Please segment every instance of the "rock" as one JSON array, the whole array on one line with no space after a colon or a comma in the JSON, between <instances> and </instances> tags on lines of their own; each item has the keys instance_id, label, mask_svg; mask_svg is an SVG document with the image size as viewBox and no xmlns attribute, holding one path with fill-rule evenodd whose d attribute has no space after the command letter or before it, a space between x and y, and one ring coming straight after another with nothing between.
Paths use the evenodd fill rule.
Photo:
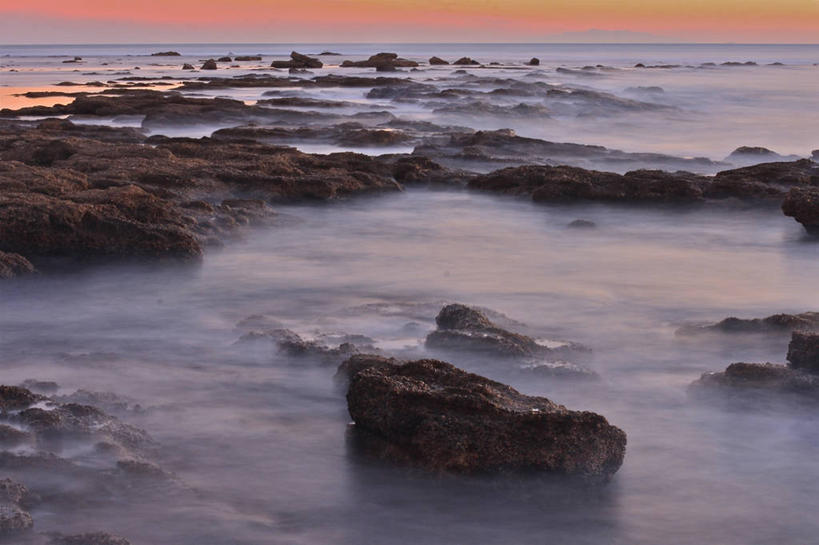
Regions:
<instances>
[{"instance_id":1,"label":"rock","mask_svg":"<svg viewBox=\"0 0 819 545\"><path fill-rule=\"evenodd\" d=\"M428 61L430 65L449 65L450 63L436 56L432 56Z\"/></svg>"},{"instance_id":2,"label":"rock","mask_svg":"<svg viewBox=\"0 0 819 545\"><path fill-rule=\"evenodd\" d=\"M359 372L371 368L391 368L403 364L404 362L396 359L373 354L357 354L350 357L341 363L337 369L335 378L338 380L348 381Z\"/></svg>"},{"instance_id":3,"label":"rock","mask_svg":"<svg viewBox=\"0 0 819 545\"><path fill-rule=\"evenodd\" d=\"M527 63L530 66L538 66L540 65L540 61L538 58L534 57Z\"/></svg>"},{"instance_id":4,"label":"rock","mask_svg":"<svg viewBox=\"0 0 819 545\"><path fill-rule=\"evenodd\" d=\"M194 70L195 68L194 66L188 63L184 63L182 67L182 70Z\"/></svg>"},{"instance_id":5,"label":"rock","mask_svg":"<svg viewBox=\"0 0 819 545\"><path fill-rule=\"evenodd\" d=\"M790 333L794 331L819 331L819 312L808 312L799 314L778 314L759 319L743 319L735 317L729 317L715 324L700 326L685 326L676 332L680 335L689 335L708 332L729 333Z\"/></svg>"},{"instance_id":6,"label":"rock","mask_svg":"<svg viewBox=\"0 0 819 545\"><path fill-rule=\"evenodd\" d=\"M35 273L36 270L29 260L18 254L0 251L0 279L8 279Z\"/></svg>"},{"instance_id":7,"label":"rock","mask_svg":"<svg viewBox=\"0 0 819 545\"><path fill-rule=\"evenodd\" d=\"M343 67L366 67L377 68L381 67L383 70L387 68L410 68L419 66L417 62L401 58L395 53L383 53L383 52L372 56L368 59L364 61L352 61L346 60L340 65Z\"/></svg>"},{"instance_id":8,"label":"rock","mask_svg":"<svg viewBox=\"0 0 819 545\"><path fill-rule=\"evenodd\" d=\"M695 202L703 200L702 181L698 176L685 173L671 174L660 171L635 171L622 175L564 166L525 166L507 168L474 178L468 184L470 188L520 195L529 194L535 202L553 202L591 200L639 202L643 201L666 202Z\"/></svg>"},{"instance_id":9,"label":"rock","mask_svg":"<svg viewBox=\"0 0 819 545\"><path fill-rule=\"evenodd\" d=\"M814 373L819 373L819 334L811 334L794 332L788 348L787 358L792 368L806 371Z\"/></svg>"},{"instance_id":10,"label":"rock","mask_svg":"<svg viewBox=\"0 0 819 545\"><path fill-rule=\"evenodd\" d=\"M273 329L261 332L253 331L247 333L240 337L239 342L266 340L272 341L280 354L293 358L313 358L327 364L335 364L361 351L362 348L372 351L376 349L369 345L360 347L350 342L342 342L333 348L316 340L309 341L304 339L296 333L287 329Z\"/></svg>"},{"instance_id":11,"label":"rock","mask_svg":"<svg viewBox=\"0 0 819 545\"><path fill-rule=\"evenodd\" d=\"M217 59L217 62L232 62L232 58L228 56L224 56Z\"/></svg>"},{"instance_id":12,"label":"rock","mask_svg":"<svg viewBox=\"0 0 819 545\"><path fill-rule=\"evenodd\" d=\"M152 53L151 56L181 56L179 52L173 51L163 51L165 52L160 52Z\"/></svg>"},{"instance_id":13,"label":"rock","mask_svg":"<svg viewBox=\"0 0 819 545\"><path fill-rule=\"evenodd\" d=\"M709 198L724 198L731 197L743 199L781 199L792 187L806 187L819 184L819 166L808 159L803 159L796 161L762 163L751 166L719 172L705 188L705 196Z\"/></svg>"},{"instance_id":14,"label":"rock","mask_svg":"<svg viewBox=\"0 0 819 545\"><path fill-rule=\"evenodd\" d=\"M495 325L479 310L459 304L452 304L444 307L436 318L438 328L426 337L426 345L430 348L461 351L462 350L480 352L505 357L530 357L547 354L551 351L546 347L538 344L530 337L510 332Z\"/></svg>"},{"instance_id":15,"label":"rock","mask_svg":"<svg viewBox=\"0 0 819 545\"><path fill-rule=\"evenodd\" d=\"M234 58L234 61L239 62L257 61L261 61L262 60L262 56L238 56Z\"/></svg>"},{"instance_id":16,"label":"rock","mask_svg":"<svg viewBox=\"0 0 819 545\"><path fill-rule=\"evenodd\" d=\"M580 229L588 229L597 227L596 223L592 221L582 219L574 220L567 225L569 228Z\"/></svg>"},{"instance_id":17,"label":"rock","mask_svg":"<svg viewBox=\"0 0 819 545\"><path fill-rule=\"evenodd\" d=\"M703 393L709 391L717 391L741 394L796 394L819 399L819 378L811 374L782 365L767 363L733 363L727 367L724 372L712 373L706 373L691 385L690 390L695 393Z\"/></svg>"},{"instance_id":18,"label":"rock","mask_svg":"<svg viewBox=\"0 0 819 545\"><path fill-rule=\"evenodd\" d=\"M23 485L15 482L10 479L7 478L0 480L0 503L6 504L11 503L21 505L26 504L29 494L28 489Z\"/></svg>"},{"instance_id":19,"label":"rock","mask_svg":"<svg viewBox=\"0 0 819 545\"><path fill-rule=\"evenodd\" d=\"M94 532L85 534L71 535L53 534L49 545L131 545L127 539L117 536L102 532Z\"/></svg>"},{"instance_id":20,"label":"rock","mask_svg":"<svg viewBox=\"0 0 819 545\"><path fill-rule=\"evenodd\" d=\"M291 59L288 61L275 61L271 63L271 67L288 69L286 68L307 69L315 69L322 68L323 64L320 60L309 57L293 51L291 54Z\"/></svg>"},{"instance_id":21,"label":"rock","mask_svg":"<svg viewBox=\"0 0 819 545\"><path fill-rule=\"evenodd\" d=\"M24 531L29 530L33 527L33 520L30 514L17 505L9 503L0 503L0 536L7 536L17 534Z\"/></svg>"},{"instance_id":22,"label":"rock","mask_svg":"<svg viewBox=\"0 0 819 545\"><path fill-rule=\"evenodd\" d=\"M819 149L818 149L811 151L811 159L816 162L819 162Z\"/></svg>"},{"instance_id":23,"label":"rock","mask_svg":"<svg viewBox=\"0 0 819 545\"><path fill-rule=\"evenodd\" d=\"M468 57L463 57L451 63L454 65L479 65L480 63Z\"/></svg>"},{"instance_id":24,"label":"rock","mask_svg":"<svg viewBox=\"0 0 819 545\"><path fill-rule=\"evenodd\" d=\"M3 412L15 410L24 409L36 403L42 399L42 396L37 395L26 389L16 386L12 386L0 385L0 408Z\"/></svg>"},{"instance_id":25,"label":"rock","mask_svg":"<svg viewBox=\"0 0 819 545\"><path fill-rule=\"evenodd\" d=\"M373 451L384 459L417 465L433 471L464 473L496 471L535 470L580 477L591 482L607 482L621 465L625 454L626 436L623 431L609 424L604 417L594 413L572 411L545 398L525 396L510 387L458 369L447 363L434 360L419 360L396 366L369 367L352 376L347 395L348 409L355 423L355 431L371 441Z\"/></svg>"},{"instance_id":26,"label":"rock","mask_svg":"<svg viewBox=\"0 0 819 545\"><path fill-rule=\"evenodd\" d=\"M216 61L213 59L207 59L203 64L201 68L203 70L216 70L218 67Z\"/></svg>"},{"instance_id":27,"label":"rock","mask_svg":"<svg viewBox=\"0 0 819 545\"><path fill-rule=\"evenodd\" d=\"M58 392L59 386L55 381L44 381L32 379L27 379L19 386L37 393L48 394Z\"/></svg>"},{"instance_id":28,"label":"rock","mask_svg":"<svg viewBox=\"0 0 819 545\"><path fill-rule=\"evenodd\" d=\"M809 234L814 235L819 235L819 187L794 187L788 192L782 205L782 210L785 215L793 218L802 225Z\"/></svg>"}]
</instances>

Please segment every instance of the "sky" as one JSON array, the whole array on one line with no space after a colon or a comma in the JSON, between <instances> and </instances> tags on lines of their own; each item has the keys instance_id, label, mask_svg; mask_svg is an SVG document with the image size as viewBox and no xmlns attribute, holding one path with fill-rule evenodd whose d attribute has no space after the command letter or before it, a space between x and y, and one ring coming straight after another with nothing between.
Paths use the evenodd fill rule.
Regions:
<instances>
[{"instance_id":1,"label":"sky","mask_svg":"<svg viewBox=\"0 0 819 545\"><path fill-rule=\"evenodd\" d=\"M597 42L674 42L819 43L819 0L297 0L91 0L79 1L37 0L28 4L17 0L0 0L0 43L131 43L250 42L285 43L394 42Z\"/></svg>"}]
</instances>

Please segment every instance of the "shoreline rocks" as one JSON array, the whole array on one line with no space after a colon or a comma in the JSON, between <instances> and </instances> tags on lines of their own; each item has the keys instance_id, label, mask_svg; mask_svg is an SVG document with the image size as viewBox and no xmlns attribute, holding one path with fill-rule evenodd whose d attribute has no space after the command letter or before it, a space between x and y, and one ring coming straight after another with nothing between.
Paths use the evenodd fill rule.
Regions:
<instances>
[{"instance_id":1,"label":"shoreline rocks","mask_svg":"<svg viewBox=\"0 0 819 545\"><path fill-rule=\"evenodd\" d=\"M270 66L274 68L287 69L319 69L323 67L323 62L317 59L293 51L291 54L291 59L287 61L273 61Z\"/></svg>"},{"instance_id":2,"label":"shoreline rocks","mask_svg":"<svg viewBox=\"0 0 819 545\"><path fill-rule=\"evenodd\" d=\"M791 333L795 331L819 331L819 312L807 312L799 314L777 314L763 318L745 319L734 317L729 317L715 324L705 325L684 326L677 330L676 334L682 336L706 333L745 334L770 333L770 334Z\"/></svg>"},{"instance_id":3,"label":"shoreline rocks","mask_svg":"<svg viewBox=\"0 0 819 545\"><path fill-rule=\"evenodd\" d=\"M361 61L354 61L346 60L342 62L341 67L364 67L375 68L380 71L393 70L396 68L411 68L420 66L417 62L401 58L395 53L387 53L383 52L370 56L367 60Z\"/></svg>"},{"instance_id":4,"label":"shoreline rocks","mask_svg":"<svg viewBox=\"0 0 819 545\"><path fill-rule=\"evenodd\" d=\"M572 411L545 398L526 396L507 386L461 370L447 363L435 360L420 360L397 365L378 359L371 368L359 362L359 369L351 377L347 397L349 412L355 423L355 431L367 445L367 451L385 460L419 466L434 472L475 473L514 471L542 471L576 477L595 483L606 483L621 465L625 454L626 436L623 431L609 424L604 417L594 413Z\"/></svg>"}]
</instances>

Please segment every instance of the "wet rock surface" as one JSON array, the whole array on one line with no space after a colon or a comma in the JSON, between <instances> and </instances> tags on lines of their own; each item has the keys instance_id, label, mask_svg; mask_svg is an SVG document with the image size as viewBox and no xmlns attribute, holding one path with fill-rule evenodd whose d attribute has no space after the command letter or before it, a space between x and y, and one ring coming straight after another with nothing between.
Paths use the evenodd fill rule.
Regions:
<instances>
[{"instance_id":1,"label":"wet rock surface","mask_svg":"<svg viewBox=\"0 0 819 545\"><path fill-rule=\"evenodd\" d=\"M799 369L815 373L819 373L819 334L807 334L798 332L794 332L788 350L787 358L792 368Z\"/></svg>"},{"instance_id":2,"label":"wet rock surface","mask_svg":"<svg viewBox=\"0 0 819 545\"><path fill-rule=\"evenodd\" d=\"M809 234L814 235L819 235L819 188L814 175L813 187L794 187L788 192L782 205L782 209L785 215L793 218L802 225Z\"/></svg>"},{"instance_id":3,"label":"wet rock surface","mask_svg":"<svg viewBox=\"0 0 819 545\"><path fill-rule=\"evenodd\" d=\"M595 413L572 411L545 398L526 396L507 386L461 370L447 363L434 360L422 360L396 365L374 359L374 366L361 368L351 376L347 397L349 413L355 422L354 431L368 452L387 460L416 465L435 471L466 473L525 470L537 470L578 477L595 482L605 482L617 471L625 455L626 434Z\"/></svg>"}]
</instances>

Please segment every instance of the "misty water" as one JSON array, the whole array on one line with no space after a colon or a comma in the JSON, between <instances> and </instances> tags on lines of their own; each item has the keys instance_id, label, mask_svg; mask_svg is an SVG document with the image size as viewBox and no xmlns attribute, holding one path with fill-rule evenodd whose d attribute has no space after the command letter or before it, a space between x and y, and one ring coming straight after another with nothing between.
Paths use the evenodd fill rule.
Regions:
<instances>
[{"instance_id":1,"label":"misty water","mask_svg":"<svg viewBox=\"0 0 819 545\"><path fill-rule=\"evenodd\" d=\"M94 503L95 483L57 483L64 487L81 487L91 500L56 513L34 513L40 530L81 531L90 526L129 536L133 543L622 543L807 543L817 531L815 454L819 437L814 410L797 407L740 411L688 398L685 387L702 372L719 370L732 361L782 361L788 339L686 341L673 334L682 323L719 319L730 314L757 316L818 307L819 245L804 240L797 224L768 210L722 207L664 210L601 206L544 207L517 200L459 192L414 191L326 206L283 207L277 224L208 255L200 267L109 267L1 286L4 383L31 378L57 381L66 393L78 388L114 392L143 406L125 420L148 430L161 445L160 464L179 478L184 487L112 491L115 501ZM453 363L574 408L598 411L629 434L626 462L607 488L577 489L537 477L487 478L438 477L372 462L349 447L344 394L333 380L334 368L277 355L270 344L237 344L240 320L257 314L307 335L347 333L369 335L385 348L407 357L430 355L420 343L445 300L489 307L523 323L534 336L582 342L594 349L587 364L601 375L601 381L584 382L529 375L508 362L449 357ZM597 222L597 230L571 230L565 225L579 216ZM48 479L48 475L29 474L29 484Z\"/></svg>"},{"instance_id":2,"label":"misty water","mask_svg":"<svg viewBox=\"0 0 819 545\"><path fill-rule=\"evenodd\" d=\"M466 191L411 188L403 192L323 204L277 204L273 224L243 231L193 265L91 263L36 277L0 283L0 345L3 385L31 379L57 381L62 395L79 389L113 393L129 406L112 414L148 432L158 443L157 463L175 479L113 487L105 478L69 478L38 469L17 469L13 477L54 499L60 509L33 508L37 532L81 533L93 529L125 536L135 545L368 544L527 544L701 545L806 544L816 540L819 431L815 408L786 401L740 405L688 396L687 386L704 372L719 371L734 361L783 362L789 338L778 336L676 336L681 325L718 321L733 314L747 318L819 310L819 244L776 208L731 202L683 207L638 207L595 204L546 206L519 199ZM482 477L439 476L374 461L358 451L351 440L344 388L334 379L335 367L311 358L288 358L267 342L236 342L250 329L280 326L331 344L344 335L366 335L384 352L404 358L435 357L577 410L597 411L629 435L625 463L607 487L587 488L537 475ZM805 157L818 146L818 46L392 46L409 58L469 55L486 61L521 62L540 55L542 80L628 96L636 86L661 86L664 92L649 99L672 108L625 114L570 112L547 119L446 119L473 127L510 127L527 136L720 159L740 145L760 145ZM0 47L0 107L11 107L11 89L51 89L63 79L86 83L139 62L141 75L183 75L176 65L226 53L287 55L293 47L312 53L329 48L359 59L390 46L355 45L276 46L257 45ZM545 376L506 361L428 351L422 343L441 307L451 301L492 309L500 323L537 338L581 343L593 349L578 362L599 373L600 380L584 381ZM363 110L386 106L403 118L443 121L418 107L365 101L363 89L299 90L305 96L359 102ZM411 74L445 88L452 85L452 67ZM100 462L81 444L60 454L84 468ZM205 136L218 127L162 127L151 131L169 135ZM588 77L555 71L599 63L617 68ZM212 94L256 101L266 89L224 89ZM530 72L486 68L481 77L525 78ZM701 68L700 63L751 60L760 66ZM681 64L675 69L634 70L636 62ZM131 118L81 121L140 127L141 119ZM146 53L179 49L181 58L151 60ZM56 54L84 56L86 66L63 65ZM594 229L568 229L575 219L594 221ZM336 147L299 143L308 152L330 152ZM315 74L366 72L329 67ZM412 151L380 148L367 153Z\"/></svg>"}]
</instances>

